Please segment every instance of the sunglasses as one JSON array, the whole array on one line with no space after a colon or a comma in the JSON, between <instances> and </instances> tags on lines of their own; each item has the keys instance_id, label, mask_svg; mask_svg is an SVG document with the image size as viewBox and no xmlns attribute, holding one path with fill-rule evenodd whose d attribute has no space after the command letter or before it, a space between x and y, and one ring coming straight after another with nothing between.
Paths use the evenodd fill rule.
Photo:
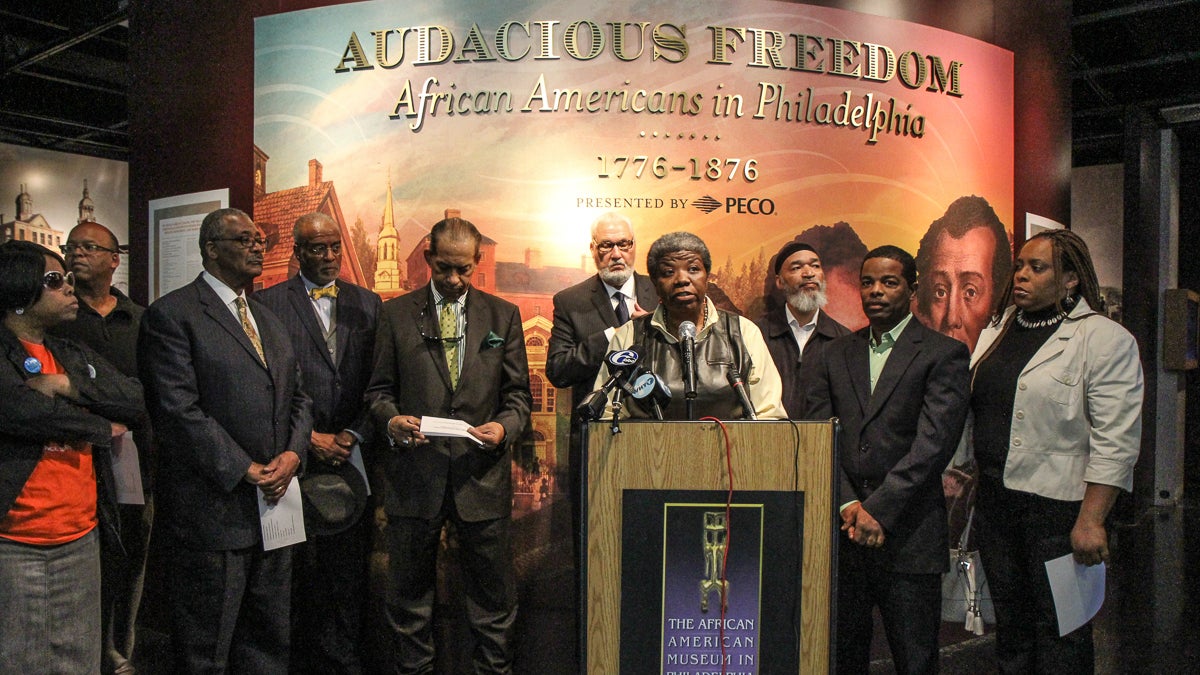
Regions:
<instances>
[{"instance_id":1,"label":"sunglasses","mask_svg":"<svg viewBox=\"0 0 1200 675\"><path fill-rule=\"evenodd\" d=\"M74 288L75 282L74 273L69 271L65 273L56 271L52 271L47 273L43 276L42 283L45 288L56 291L61 289L65 285L69 285Z\"/></svg>"}]
</instances>

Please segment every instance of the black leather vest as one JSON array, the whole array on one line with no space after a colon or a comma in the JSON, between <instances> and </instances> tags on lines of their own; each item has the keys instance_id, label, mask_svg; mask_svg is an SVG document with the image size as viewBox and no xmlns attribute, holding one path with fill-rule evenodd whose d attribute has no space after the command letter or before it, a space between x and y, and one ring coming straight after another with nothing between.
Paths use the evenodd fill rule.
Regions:
<instances>
[{"instance_id":1,"label":"black leather vest","mask_svg":"<svg viewBox=\"0 0 1200 675\"><path fill-rule=\"evenodd\" d=\"M743 378L748 378L752 363L742 338L738 316L718 309L717 320L708 331L697 336L695 355L697 367L697 396L694 406L696 419L708 416L724 420L746 418L737 396L728 382L727 375L731 366L736 365ZM652 314L635 320L633 343L643 356L643 367L660 376L670 388L672 395L671 403L664 408L664 420L687 420L680 347L677 342L670 342L661 329L651 326ZM634 398L625 397L632 418L653 418L649 408L640 406Z\"/></svg>"}]
</instances>

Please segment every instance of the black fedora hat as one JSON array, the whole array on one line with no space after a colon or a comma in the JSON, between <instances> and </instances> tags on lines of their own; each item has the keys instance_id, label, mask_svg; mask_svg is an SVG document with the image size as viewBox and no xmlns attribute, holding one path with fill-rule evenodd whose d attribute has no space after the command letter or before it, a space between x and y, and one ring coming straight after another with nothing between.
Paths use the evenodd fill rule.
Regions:
<instances>
[{"instance_id":1,"label":"black fedora hat","mask_svg":"<svg viewBox=\"0 0 1200 675\"><path fill-rule=\"evenodd\" d=\"M310 461L303 476L299 479L302 498L306 534L310 536L326 536L340 533L354 525L363 513L367 502L367 487L364 477L355 467L347 463L342 463L336 466L320 461Z\"/></svg>"}]
</instances>

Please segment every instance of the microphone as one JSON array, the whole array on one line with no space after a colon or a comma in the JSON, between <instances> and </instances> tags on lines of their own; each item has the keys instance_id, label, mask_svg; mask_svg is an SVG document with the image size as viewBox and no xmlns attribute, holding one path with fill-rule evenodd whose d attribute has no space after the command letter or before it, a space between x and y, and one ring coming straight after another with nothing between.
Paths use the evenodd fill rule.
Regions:
<instances>
[{"instance_id":1,"label":"microphone","mask_svg":"<svg viewBox=\"0 0 1200 675\"><path fill-rule=\"evenodd\" d=\"M601 388L591 393L576 409L576 414L583 422L600 419L608 402L608 394L632 373L637 367L641 360L641 356L636 349L613 350L606 355L605 360L609 367L610 375Z\"/></svg>"},{"instance_id":2,"label":"microphone","mask_svg":"<svg viewBox=\"0 0 1200 675\"><path fill-rule=\"evenodd\" d=\"M649 399L655 420L663 420L663 409L671 402L671 391L665 381L655 373L646 372L635 378L630 387L630 394L639 401Z\"/></svg>"},{"instance_id":3,"label":"microphone","mask_svg":"<svg viewBox=\"0 0 1200 675\"><path fill-rule=\"evenodd\" d=\"M731 366L727 373L727 380L737 395L743 408L747 419L752 420L757 420L757 416L741 373L737 368Z\"/></svg>"},{"instance_id":4,"label":"microphone","mask_svg":"<svg viewBox=\"0 0 1200 675\"><path fill-rule=\"evenodd\" d=\"M686 414L688 420L694 420L694 402L697 396L696 387L696 371L694 358L696 327L692 321L682 321L678 327L678 337L681 347L682 365Z\"/></svg>"}]
</instances>

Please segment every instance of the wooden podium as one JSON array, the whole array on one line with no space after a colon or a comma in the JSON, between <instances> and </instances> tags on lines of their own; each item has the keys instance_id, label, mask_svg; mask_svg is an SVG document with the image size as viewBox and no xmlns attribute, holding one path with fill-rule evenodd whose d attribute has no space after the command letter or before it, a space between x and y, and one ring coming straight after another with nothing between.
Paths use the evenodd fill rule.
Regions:
<instances>
[{"instance_id":1,"label":"wooden podium","mask_svg":"<svg viewBox=\"0 0 1200 675\"><path fill-rule=\"evenodd\" d=\"M833 559L836 537L833 479L835 422L744 421L726 422L730 452L720 425L713 422L660 422L627 420L614 435L608 422L594 422L584 431L586 500L583 506L583 531L581 650L586 673L665 673L720 672L723 662L728 672L788 672L817 673L830 672ZM716 581L717 560L737 569L725 582ZM705 590L727 582L727 613L722 613L722 589ZM732 466L734 507L726 508Z\"/></svg>"}]
</instances>

